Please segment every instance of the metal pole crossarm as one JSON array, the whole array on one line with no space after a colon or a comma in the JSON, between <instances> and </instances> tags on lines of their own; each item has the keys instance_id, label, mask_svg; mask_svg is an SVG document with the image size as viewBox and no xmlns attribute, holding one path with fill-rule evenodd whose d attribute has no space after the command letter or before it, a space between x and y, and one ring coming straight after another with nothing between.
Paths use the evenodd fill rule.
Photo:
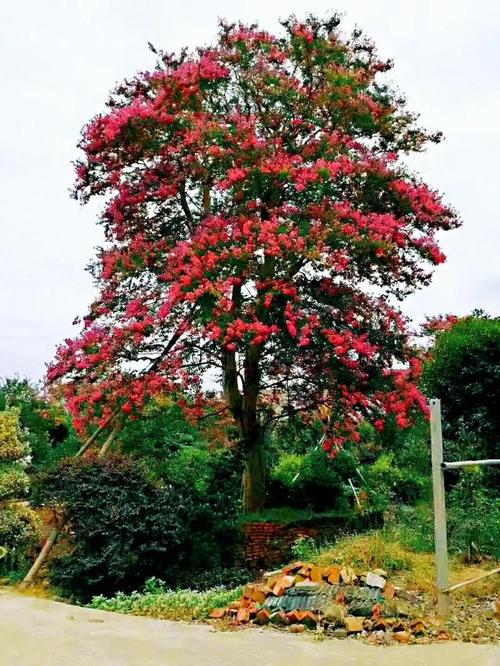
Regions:
<instances>
[{"instance_id":1,"label":"metal pole crossarm","mask_svg":"<svg viewBox=\"0 0 500 666\"><path fill-rule=\"evenodd\" d=\"M482 465L500 465L500 459L486 459L482 460L457 461L453 462L442 462L441 467L446 470L450 469L454 469L458 468Z\"/></svg>"}]
</instances>

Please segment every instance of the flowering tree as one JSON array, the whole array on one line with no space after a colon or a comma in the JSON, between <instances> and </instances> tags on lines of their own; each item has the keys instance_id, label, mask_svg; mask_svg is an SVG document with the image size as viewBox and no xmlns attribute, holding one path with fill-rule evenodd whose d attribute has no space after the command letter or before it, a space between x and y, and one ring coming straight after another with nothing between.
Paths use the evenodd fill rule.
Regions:
<instances>
[{"instance_id":1,"label":"flowering tree","mask_svg":"<svg viewBox=\"0 0 500 666\"><path fill-rule=\"evenodd\" d=\"M124 82L111 95L106 113L96 116L83 131L75 194L84 202L96 194L105 197L101 221L107 239L91 270L101 291L85 317L81 334L60 347L47 378L61 385L79 430L109 422L117 414L138 415L149 396L168 390L196 417L206 408L201 381L207 370L219 372L226 409L237 424L245 454L245 509L260 510L264 501L263 434L270 421L298 412L308 419L320 409L325 427L324 447L334 454L347 439L357 440L359 420L369 418L381 429L389 412L405 427L411 408L425 405L414 381L419 372L396 301L429 281L432 266L445 260L435 241L435 231L457 225L455 213L442 204L440 197L408 171L399 158L441 138L420 128L402 100L382 80L391 63L380 61L372 44L355 31L349 39L340 36L338 16L327 20L285 21L283 37L275 37L253 26L221 24L217 44L175 56L159 52L156 69Z\"/></svg>"}]
</instances>

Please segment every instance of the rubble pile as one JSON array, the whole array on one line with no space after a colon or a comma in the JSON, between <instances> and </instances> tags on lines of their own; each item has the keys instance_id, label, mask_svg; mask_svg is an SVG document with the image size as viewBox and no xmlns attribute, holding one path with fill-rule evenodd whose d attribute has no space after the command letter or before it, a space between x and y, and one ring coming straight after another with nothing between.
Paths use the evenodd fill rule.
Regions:
<instances>
[{"instance_id":1,"label":"rubble pile","mask_svg":"<svg viewBox=\"0 0 500 666\"><path fill-rule=\"evenodd\" d=\"M268 624L287 628L295 634L310 629L315 629L338 638L344 638L350 635L360 635L375 643L395 642L408 643L452 638L447 632L432 626L421 618L423 599L400 588L388 581L386 572L380 569L357 574L352 568L339 566L319 567L301 562L296 562L279 571L266 574L262 582L247 585L240 600L234 602L227 608L214 609L210 616L215 619L224 619L235 625L255 624L260 625Z\"/></svg>"}]
</instances>

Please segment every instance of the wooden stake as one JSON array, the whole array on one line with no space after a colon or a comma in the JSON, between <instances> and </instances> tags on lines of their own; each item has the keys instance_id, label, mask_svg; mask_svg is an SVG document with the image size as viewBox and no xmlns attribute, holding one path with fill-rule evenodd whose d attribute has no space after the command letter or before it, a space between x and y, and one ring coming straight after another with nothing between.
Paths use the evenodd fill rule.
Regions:
<instances>
[{"instance_id":1,"label":"wooden stake","mask_svg":"<svg viewBox=\"0 0 500 666\"><path fill-rule=\"evenodd\" d=\"M439 399L432 399L430 403L430 417L433 489L434 515L435 550L438 596L438 614L442 616L448 615L450 610L450 598L447 592L448 586L448 560L446 511L443 463L443 450L441 416L441 407Z\"/></svg>"},{"instance_id":2,"label":"wooden stake","mask_svg":"<svg viewBox=\"0 0 500 666\"><path fill-rule=\"evenodd\" d=\"M54 528L45 543L43 547L32 566L24 578L21 584L21 588L27 587L34 579L36 577L46 558L56 541L60 531L58 528Z\"/></svg>"},{"instance_id":3,"label":"wooden stake","mask_svg":"<svg viewBox=\"0 0 500 666\"><path fill-rule=\"evenodd\" d=\"M95 440L100 433L113 421L120 412L120 410L118 409L110 415L106 421L98 427L77 452L74 457L80 457L91 445Z\"/></svg>"},{"instance_id":4,"label":"wooden stake","mask_svg":"<svg viewBox=\"0 0 500 666\"><path fill-rule=\"evenodd\" d=\"M121 429L122 425L122 419L117 419L113 428L98 454L98 457L101 458L105 456L111 447L117 435Z\"/></svg>"}]
</instances>

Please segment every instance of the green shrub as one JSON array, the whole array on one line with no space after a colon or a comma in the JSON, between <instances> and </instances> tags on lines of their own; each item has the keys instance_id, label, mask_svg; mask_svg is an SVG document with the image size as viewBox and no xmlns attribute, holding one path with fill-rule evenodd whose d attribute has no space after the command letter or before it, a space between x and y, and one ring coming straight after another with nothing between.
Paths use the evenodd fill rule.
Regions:
<instances>
[{"instance_id":1,"label":"green shrub","mask_svg":"<svg viewBox=\"0 0 500 666\"><path fill-rule=\"evenodd\" d=\"M179 408L164 401L152 401L144 418L127 424L121 437L123 451L132 456L146 466L151 477L166 485L172 484L182 490L183 494L190 498L193 508L191 513L189 550L185 567L196 574L203 570L215 571L222 568L232 568L236 547L240 536L236 526L236 517L240 508L241 482L241 453L220 444L208 443L201 432L188 422Z\"/></svg>"},{"instance_id":2,"label":"green shrub","mask_svg":"<svg viewBox=\"0 0 500 666\"><path fill-rule=\"evenodd\" d=\"M500 318L491 318L483 313L478 312L460 320L449 329L438 333L423 375L423 387L428 396L442 399L443 432L446 439L455 442L468 438L470 444L474 444L473 459L497 457L500 434L500 355ZM500 471L496 466L486 470L484 480L492 487L499 487Z\"/></svg>"},{"instance_id":3,"label":"green shrub","mask_svg":"<svg viewBox=\"0 0 500 666\"><path fill-rule=\"evenodd\" d=\"M80 599L87 599L97 593L110 594L117 590L131 591L152 575L162 575L184 565L189 553L193 508L191 498L172 485L158 486L149 480L144 469L133 461L122 456L113 455L103 459L92 457L62 461L55 469L41 477L38 482L37 498L51 504L63 504L75 541L74 551L56 561L53 566L52 581Z\"/></svg>"},{"instance_id":4,"label":"green shrub","mask_svg":"<svg viewBox=\"0 0 500 666\"><path fill-rule=\"evenodd\" d=\"M0 560L0 572L11 578L21 578L27 570L27 551L35 546L39 542L41 522L34 511L18 503L11 503L0 510L0 549L1 553Z\"/></svg>"},{"instance_id":5,"label":"green shrub","mask_svg":"<svg viewBox=\"0 0 500 666\"><path fill-rule=\"evenodd\" d=\"M30 485L29 476L20 464L12 463L0 463L0 500L11 498L20 498L27 495Z\"/></svg>"},{"instance_id":6,"label":"green shrub","mask_svg":"<svg viewBox=\"0 0 500 666\"><path fill-rule=\"evenodd\" d=\"M0 543L9 550L16 548L31 546L38 540L41 522L35 512L20 504L13 503L3 508L0 512Z\"/></svg>"},{"instance_id":7,"label":"green shrub","mask_svg":"<svg viewBox=\"0 0 500 666\"><path fill-rule=\"evenodd\" d=\"M159 477L168 474L171 455L183 447L196 446L203 439L194 426L187 422L181 409L177 406L169 403L164 404L160 401L151 401L143 416L139 420L127 422L120 436L122 451L126 454L146 461L152 472Z\"/></svg>"},{"instance_id":8,"label":"green shrub","mask_svg":"<svg viewBox=\"0 0 500 666\"><path fill-rule=\"evenodd\" d=\"M312 449L305 453L296 453L283 450L276 455L274 465L270 472L270 479L268 491L268 502L270 506L287 506L304 509L309 508L315 512L327 511L332 509L349 515L352 502L352 494L346 478L356 476L356 461L348 447L334 459L330 458L320 445L316 444Z\"/></svg>"},{"instance_id":9,"label":"green shrub","mask_svg":"<svg viewBox=\"0 0 500 666\"><path fill-rule=\"evenodd\" d=\"M484 486L484 470L478 466L461 470L459 479L450 492L448 498L449 509L448 514L450 534L450 550L465 556L470 560L478 559L485 555L490 555L500 560L500 500L496 491L492 491Z\"/></svg>"},{"instance_id":10,"label":"green shrub","mask_svg":"<svg viewBox=\"0 0 500 666\"><path fill-rule=\"evenodd\" d=\"M0 463L8 461L16 461L26 456L29 452L29 448L23 440L19 420L21 411L17 408L10 408L0 412Z\"/></svg>"}]
</instances>

